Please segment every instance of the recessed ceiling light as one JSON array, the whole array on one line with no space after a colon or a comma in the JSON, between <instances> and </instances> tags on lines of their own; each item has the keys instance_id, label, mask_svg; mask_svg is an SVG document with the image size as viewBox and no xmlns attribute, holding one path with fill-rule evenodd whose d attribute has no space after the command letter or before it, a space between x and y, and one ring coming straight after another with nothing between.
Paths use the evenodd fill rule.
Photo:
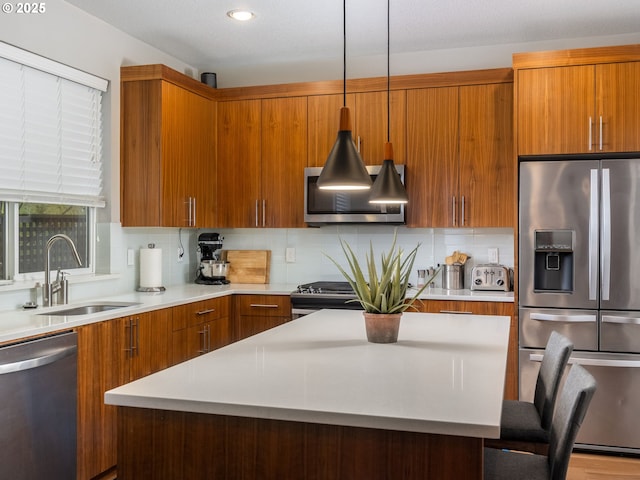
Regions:
<instances>
[{"instance_id":1,"label":"recessed ceiling light","mask_svg":"<svg viewBox=\"0 0 640 480\"><path fill-rule=\"evenodd\" d=\"M256 16L253 12L246 10L231 10L233 11L226 12L229 17L239 21L246 21L250 20Z\"/></svg>"}]
</instances>

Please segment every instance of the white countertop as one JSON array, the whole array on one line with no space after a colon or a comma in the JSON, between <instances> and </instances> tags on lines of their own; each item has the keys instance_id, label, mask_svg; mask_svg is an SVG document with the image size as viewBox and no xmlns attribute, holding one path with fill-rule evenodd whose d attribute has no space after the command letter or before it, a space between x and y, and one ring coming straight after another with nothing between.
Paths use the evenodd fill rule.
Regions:
<instances>
[{"instance_id":1,"label":"white countertop","mask_svg":"<svg viewBox=\"0 0 640 480\"><path fill-rule=\"evenodd\" d=\"M362 311L322 310L107 392L104 402L115 405L353 426L488 438L498 438L505 376L510 321L508 317L411 313L403 315L397 344L373 344L366 341Z\"/></svg>"},{"instance_id":2,"label":"white countertop","mask_svg":"<svg viewBox=\"0 0 640 480\"><path fill-rule=\"evenodd\" d=\"M94 300L86 300L45 308L41 307L24 310L20 309L0 311L0 344L28 337L50 333L100 321L137 314L154 310L231 294L258 294L287 295L296 289L297 285L285 284L233 284L222 286L215 286L191 284L166 287L166 291L161 293L150 293L132 292L127 294L99 296ZM481 292L466 290L427 289L419 298L426 300L449 300L513 302L513 292ZM98 302L111 303L130 303L136 305L92 314L69 316L46 315L46 313Z\"/></svg>"}]
</instances>

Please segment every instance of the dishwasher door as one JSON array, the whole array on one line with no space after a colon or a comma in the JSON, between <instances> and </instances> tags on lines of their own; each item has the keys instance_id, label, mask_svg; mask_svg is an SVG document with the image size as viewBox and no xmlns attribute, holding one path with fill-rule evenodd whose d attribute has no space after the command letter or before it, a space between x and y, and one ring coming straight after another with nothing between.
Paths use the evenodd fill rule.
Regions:
<instances>
[{"instance_id":1,"label":"dishwasher door","mask_svg":"<svg viewBox=\"0 0 640 480\"><path fill-rule=\"evenodd\" d=\"M51 480L67 480L76 478L77 351L77 333L70 332L0 348L0 478L16 480L46 479Z\"/></svg>"}]
</instances>

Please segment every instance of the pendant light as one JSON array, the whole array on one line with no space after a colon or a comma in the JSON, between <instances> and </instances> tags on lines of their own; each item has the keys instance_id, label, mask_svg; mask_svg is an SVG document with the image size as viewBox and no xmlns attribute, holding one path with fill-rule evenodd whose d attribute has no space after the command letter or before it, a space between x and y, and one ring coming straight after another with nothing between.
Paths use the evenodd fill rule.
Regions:
<instances>
[{"instance_id":1,"label":"pendant light","mask_svg":"<svg viewBox=\"0 0 640 480\"><path fill-rule=\"evenodd\" d=\"M343 106L340 111L340 123L336 141L327 159L316 184L320 190L363 190L370 189L372 184L370 176L353 142L350 112L346 104L346 0L343 1Z\"/></svg>"},{"instance_id":2,"label":"pendant light","mask_svg":"<svg viewBox=\"0 0 640 480\"><path fill-rule=\"evenodd\" d=\"M369 203L384 204L404 204L408 203L408 195L393 162L393 149L390 140L390 0L387 0L387 141L384 145L384 159L381 170L378 175L371 189Z\"/></svg>"}]
</instances>

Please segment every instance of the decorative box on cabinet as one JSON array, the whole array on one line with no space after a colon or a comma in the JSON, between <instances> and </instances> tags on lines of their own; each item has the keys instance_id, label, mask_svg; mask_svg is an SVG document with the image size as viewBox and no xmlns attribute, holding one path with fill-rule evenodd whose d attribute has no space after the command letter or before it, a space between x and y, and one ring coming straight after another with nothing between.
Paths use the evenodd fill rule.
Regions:
<instances>
[{"instance_id":1,"label":"decorative box on cabinet","mask_svg":"<svg viewBox=\"0 0 640 480\"><path fill-rule=\"evenodd\" d=\"M214 90L193 79L161 65L135 67L121 67L121 213L123 226L202 227L215 225L215 193L216 187L215 162L215 104L212 100Z\"/></svg>"},{"instance_id":2,"label":"decorative box on cabinet","mask_svg":"<svg viewBox=\"0 0 640 480\"><path fill-rule=\"evenodd\" d=\"M640 149L640 45L611 47L513 54L516 94L517 151L519 155L604 153L611 152L634 152Z\"/></svg>"},{"instance_id":3,"label":"decorative box on cabinet","mask_svg":"<svg viewBox=\"0 0 640 480\"><path fill-rule=\"evenodd\" d=\"M291 304L289 295L259 295L248 294L244 295L234 295L234 341L238 341L266 330L282 324L291 320Z\"/></svg>"}]
</instances>

